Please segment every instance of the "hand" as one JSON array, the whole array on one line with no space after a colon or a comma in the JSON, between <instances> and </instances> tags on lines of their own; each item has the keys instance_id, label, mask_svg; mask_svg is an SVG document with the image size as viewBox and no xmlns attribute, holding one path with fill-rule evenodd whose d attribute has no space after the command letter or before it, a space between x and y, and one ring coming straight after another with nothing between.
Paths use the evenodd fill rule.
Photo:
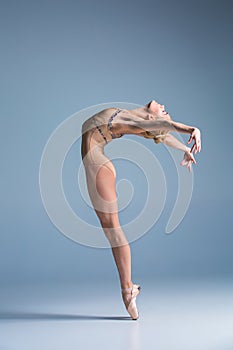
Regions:
<instances>
[{"instance_id":1,"label":"hand","mask_svg":"<svg viewBox=\"0 0 233 350\"><path fill-rule=\"evenodd\" d=\"M189 141L188 139L188 144L190 144L193 140L194 142L194 143L191 149L191 154L193 151L196 155L196 153L201 151L201 134L199 129L198 128L194 128L194 129L191 135Z\"/></svg>"},{"instance_id":2,"label":"hand","mask_svg":"<svg viewBox=\"0 0 233 350\"><path fill-rule=\"evenodd\" d=\"M179 164L183 166L187 166L187 167L190 173L192 170L192 163L196 164L196 161L192 153L192 149L191 151L188 147L186 152L185 150L185 152L184 157L181 163Z\"/></svg>"}]
</instances>

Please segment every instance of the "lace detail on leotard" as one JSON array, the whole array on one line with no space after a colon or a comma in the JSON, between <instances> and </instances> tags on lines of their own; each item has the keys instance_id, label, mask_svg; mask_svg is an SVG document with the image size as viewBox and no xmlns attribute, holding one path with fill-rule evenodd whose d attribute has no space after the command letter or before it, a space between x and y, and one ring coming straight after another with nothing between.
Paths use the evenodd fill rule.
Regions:
<instances>
[{"instance_id":1,"label":"lace detail on leotard","mask_svg":"<svg viewBox=\"0 0 233 350\"><path fill-rule=\"evenodd\" d=\"M117 116L118 113L122 111L122 110L118 108L117 111L112 114L108 122L108 129L111 135L112 139L121 137L122 136L124 135L122 134L113 134L111 128L112 130L112 123L113 119ZM93 118L94 123L97 129L105 141L107 145L108 141L105 135L104 134L104 133L98 124L95 118Z\"/></svg>"},{"instance_id":2,"label":"lace detail on leotard","mask_svg":"<svg viewBox=\"0 0 233 350\"><path fill-rule=\"evenodd\" d=\"M94 118L94 122L97 129L105 141L107 145L108 142L107 139L102 130L97 123L97 122Z\"/></svg>"},{"instance_id":3,"label":"lace detail on leotard","mask_svg":"<svg viewBox=\"0 0 233 350\"><path fill-rule=\"evenodd\" d=\"M118 108L117 111L112 114L108 122L108 128L111 135L112 139L121 137L122 136L124 135L122 134L113 134L111 128L112 130L112 123L113 119L117 116L118 113L122 111L122 110Z\"/></svg>"}]
</instances>

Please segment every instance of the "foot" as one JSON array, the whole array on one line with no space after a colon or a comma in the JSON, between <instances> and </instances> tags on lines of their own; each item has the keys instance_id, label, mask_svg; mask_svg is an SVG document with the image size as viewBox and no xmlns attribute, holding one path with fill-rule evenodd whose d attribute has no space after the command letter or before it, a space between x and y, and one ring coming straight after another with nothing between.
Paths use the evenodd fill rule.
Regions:
<instances>
[{"instance_id":1,"label":"foot","mask_svg":"<svg viewBox=\"0 0 233 350\"><path fill-rule=\"evenodd\" d=\"M136 298L140 292L140 285L133 284L132 287L128 288L122 289L122 296L126 309L130 315L133 320L137 320L139 318L139 314L137 308L136 302Z\"/></svg>"}]
</instances>

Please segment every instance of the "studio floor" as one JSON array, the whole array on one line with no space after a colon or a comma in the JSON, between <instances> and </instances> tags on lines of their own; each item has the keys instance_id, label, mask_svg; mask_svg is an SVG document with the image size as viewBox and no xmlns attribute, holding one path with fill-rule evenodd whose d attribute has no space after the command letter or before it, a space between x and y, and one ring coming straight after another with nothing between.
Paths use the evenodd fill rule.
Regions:
<instances>
[{"instance_id":1,"label":"studio floor","mask_svg":"<svg viewBox=\"0 0 233 350\"><path fill-rule=\"evenodd\" d=\"M0 316L0 350L42 350L85 349L138 350L144 349L167 350L233 350L233 284L229 280L195 281L180 281L144 282L137 304L139 309L140 317L138 321L133 321L129 318L122 302L119 290L109 285L105 285L98 282L91 285L62 285L6 286L0 290L1 303Z\"/></svg>"}]
</instances>

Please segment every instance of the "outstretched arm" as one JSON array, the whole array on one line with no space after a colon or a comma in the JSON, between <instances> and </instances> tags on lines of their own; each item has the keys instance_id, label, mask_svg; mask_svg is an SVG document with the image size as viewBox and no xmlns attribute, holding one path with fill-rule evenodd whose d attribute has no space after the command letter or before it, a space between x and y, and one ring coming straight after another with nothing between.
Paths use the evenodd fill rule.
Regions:
<instances>
[{"instance_id":1,"label":"outstretched arm","mask_svg":"<svg viewBox=\"0 0 233 350\"><path fill-rule=\"evenodd\" d=\"M190 133L190 138L188 142L190 144L193 140L194 142L194 143L190 151L196 153L201 151L201 134L199 129L195 127L191 127L187 126L184 124L177 122L171 121L172 125L176 130L177 132L184 133Z\"/></svg>"},{"instance_id":2,"label":"outstretched arm","mask_svg":"<svg viewBox=\"0 0 233 350\"><path fill-rule=\"evenodd\" d=\"M190 148L185 145L185 144L181 142L175 137L169 133L165 136L165 137L163 141L163 143L167 145L168 146L172 147L185 152L188 151L190 151Z\"/></svg>"},{"instance_id":3,"label":"outstretched arm","mask_svg":"<svg viewBox=\"0 0 233 350\"><path fill-rule=\"evenodd\" d=\"M163 143L170 147L172 147L179 150L184 151L184 157L181 163L179 163L183 166L187 166L187 167L191 173L191 169L192 163L196 164L196 161L192 153L192 150L184 144L177 139L177 138L170 134L167 134L163 141Z\"/></svg>"},{"instance_id":4,"label":"outstretched arm","mask_svg":"<svg viewBox=\"0 0 233 350\"><path fill-rule=\"evenodd\" d=\"M138 128L142 131L148 131L163 130L168 132L171 131L175 132L192 134L193 130L194 131L195 127L190 126L171 120L166 119L162 117L154 119L144 120L141 119L143 118L137 118L134 116L132 120L129 120L129 123Z\"/></svg>"},{"instance_id":5,"label":"outstretched arm","mask_svg":"<svg viewBox=\"0 0 233 350\"><path fill-rule=\"evenodd\" d=\"M168 120L164 118L158 118L154 120L150 120L134 119L133 122L135 128L138 129L138 132L146 131L150 131L163 130L168 132L172 132L185 133L190 134L190 138L188 142L189 144L193 141L195 142L194 143L190 151L196 153L201 151L201 134L199 129L195 127L186 125L172 120Z\"/></svg>"}]
</instances>

